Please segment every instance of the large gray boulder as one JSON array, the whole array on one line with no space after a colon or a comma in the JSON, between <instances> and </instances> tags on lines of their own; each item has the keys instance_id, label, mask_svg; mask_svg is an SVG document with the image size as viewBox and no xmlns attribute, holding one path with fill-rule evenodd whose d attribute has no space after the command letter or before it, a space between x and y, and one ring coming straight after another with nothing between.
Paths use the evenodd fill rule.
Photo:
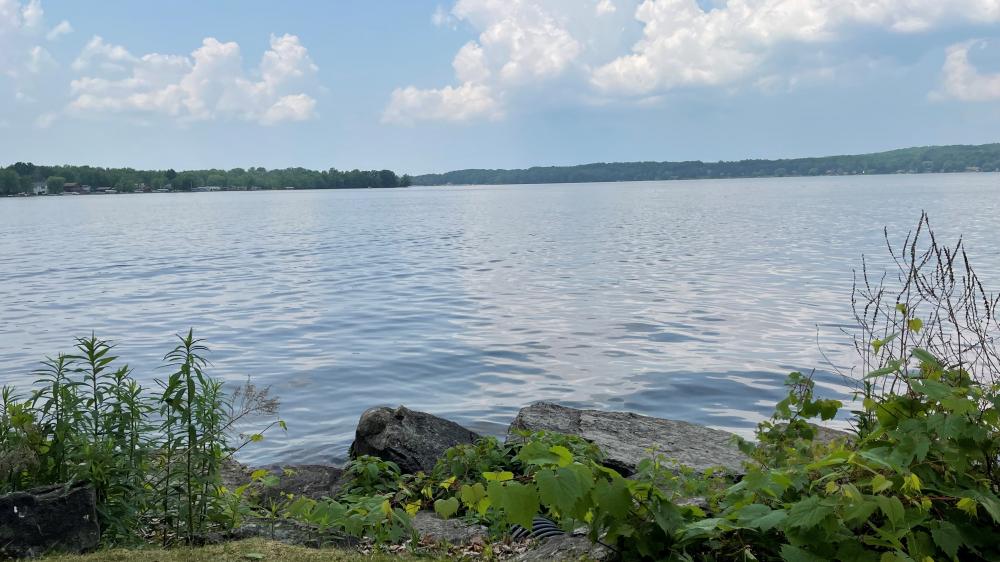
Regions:
<instances>
[{"instance_id":1,"label":"large gray boulder","mask_svg":"<svg viewBox=\"0 0 1000 562\"><path fill-rule=\"evenodd\" d=\"M401 406L395 409L384 407L371 408L362 414L357 427L355 440L349 451L352 459L362 455L370 455L398 464L403 473L429 472L447 449L455 445L472 443L479 438L477 434L453 422L422 412L414 411Z\"/></svg>"},{"instance_id":2,"label":"large gray boulder","mask_svg":"<svg viewBox=\"0 0 1000 562\"><path fill-rule=\"evenodd\" d=\"M74 485L56 485L0 496L0 558L22 558L35 557L54 552L71 553L80 553L96 549L100 540L100 530L97 518L95 490L88 485L81 483Z\"/></svg>"},{"instance_id":3,"label":"large gray boulder","mask_svg":"<svg viewBox=\"0 0 1000 562\"><path fill-rule=\"evenodd\" d=\"M686 422L649 417L632 413L574 409L551 403L540 402L521 409L508 431L508 440L515 438L514 430L549 431L580 436L598 446L606 455L605 464L627 476L634 473L639 462L658 454L699 471L712 467L722 466L727 472L737 475L744 474L743 463L746 459L733 442L733 434Z\"/></svg>"}]
</instances>

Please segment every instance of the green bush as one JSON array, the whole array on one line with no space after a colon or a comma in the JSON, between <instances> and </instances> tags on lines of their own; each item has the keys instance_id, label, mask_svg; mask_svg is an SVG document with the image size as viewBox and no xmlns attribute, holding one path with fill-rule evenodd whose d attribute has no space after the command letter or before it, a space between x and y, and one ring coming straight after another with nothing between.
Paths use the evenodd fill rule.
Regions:
<instances>
[{"instance_id":1,"label":"green bush","mask_svg":"<svg viewBox=\"0 0 1000 562\"><path fill-rule=\"evenodd\" d=\"M158 381L159 390L145 388L134 378L128 365L119 365L111 344L94 336L78 339L73 354L45 360L31 395L22 396L9 386L0 391L0 493L71 481L87 481L95 488L104 544L139 543L155 538L167 544L180 539L187 543L219 522L228 520L221 482L221 466L237 448L262 438L259 432L233 441L236 425L258 415L273 416L278 403L249 383L228 396L221 383L205 374L204 346L189 332L164 359L171 371L166 380ZM283 422L273 421L266 427L284 426Z\"/></svg>"}]
</instances>

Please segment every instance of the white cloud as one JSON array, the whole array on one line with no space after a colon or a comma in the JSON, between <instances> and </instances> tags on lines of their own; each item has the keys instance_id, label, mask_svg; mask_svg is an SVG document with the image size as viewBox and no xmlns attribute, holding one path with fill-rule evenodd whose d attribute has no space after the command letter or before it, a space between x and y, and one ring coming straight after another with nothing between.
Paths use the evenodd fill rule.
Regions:
<instances>
[{"instance_id":1,"label":"white cloud","mask_svg":"<svg viewBox=\"0 0 1000 562\"><path fill-rule=\"evenodd\" d=\"M602 15L611 14L616 12L616 7L612 0L599 0L596 5L595 10L597 15Z\"/></svg>"},{"instance_id":2,"label":"white cloud","mask_svg":"<svg viewBox=\"0 0 1000 562\"><path fill-rule=\"evenodd\" d=\"M125 72L129 66L135 63L137 59L124 47L107 43L99 36L95 35L87 44L72 65L73 70L80 72L96 67L108 72L119 71Z\"/></svg>"},{"instance_id":3,"label":"white cloud","mask_svg":"<svg viewBox=\"0 0 1000 562\"><path fill-rule=\"evenodd\" d=\"M459 85L428 89L419 89L413 86L394 90L382 120L388 123L411 123L417 120L467 121L479 118L496 119L504 113L501 103L509 90L559 77L575 62L584 47L568 30L564 22L556 17L556 11L548 9L544 0L458 0L447 17L441 11L435 12L434 21L440 25L448 21L465 22L480 32L476 40L466 43L453 58L453 65Z\"/></svg>"},{"instance_id":4,"label":"white cloud","mask_svg":"<svg viewBox=\"0 0 1000 562\"><path fill-rule=\"evenodd\" d=\"M38 101L53 97L52 92L58 91L58 63L43 44L47 36L64 34L69 24L65 22L50 29L46 27L44 10L40 1L0 0L0 107L14 108L15 104L40 111L45 104ZM38 116L30 112L19 111L1 116L29 123Z\"/></svg>"},{"instance_id":5,"label":"white cloud","mask_svg":"<svg viewBox=\"0 0 1000 562\"><path fill-rule=\"evenodd\" d=\"M251 76L244 70L240 46L234 42L221 42L214 38L206 38L200 47L187 56L152 53L137 57L121 46L109 44L95 36L72 65L79 72L91 71L97 74L82 76L72 81L70 111L79 115L132 112L166 115L184 122L218 119L239 119L271 126L282 122L308 120L315 116L316 100L304 91L311 87L318 69L297 37L293 35L271 36L269 51L265 52L256 72Z\"/></svg>"},{"instance_id":6,"label":"white cloud","mask_svg":"<svg viewBox=\"0 0 1000 562\"><path fill-rule=\"evenodd\" d=\"M974 40L952 45L947 50L945 62L943 67L942 92L937 93L936 97L945 97L963 101L988 101L1000 99L1000 73L986 74L980 72L969 60L969 51L974 48L984 48L988 45L982 40Z\"/></svg>"},{"instance_id":7,"label":"white cloud","mask_svg":"<svg viewBox=\"0 0 1000 562\"><path fill-rule=\"evenodd\" d=\"M66 20L63 20L54 27L46 34L46 38L50 41L54 41L61 36L72 33L73 29L70 23Z\"/></svg>"},{"instance_id":8,"label":"white cloud","mask_svg":"<svg viewBox=\"0 0 1000 562\"><path fill-rule=\"evenodd\" d=\"M47 112L40 115L36 118L34 123L36 128L45 129L49 128L54 124L58 117L57 113L51 112Z\"/></svg>"},{"instance_id":9,"label":"white cloud","mask_svg":"<svg viewBox=\"0 0 1000 562\"><path fill-rule=\"evenodd\" d=\"M411 86L393 91L390 102L383 115L383 122L407 125L411 125L418 121L439 121L464 122L479 118L496 119L501 118L504 112L488 86L467 82L457 87L447 86L440 89L419 89Z\"/></svg>"},{"instance_id":10,"label":"white cloud","mask_svg":"<svg viewBox=\"0 0 1000 562\"><path fill-rule=\"evenodd\" d=\"M911 33L960 22L989 23L1000 21L1000 0L730 0L725 5L712 9L703 9L696 0L642 0L634 15L643 25L643 36L633 47L633 51L595 69L591 77L591 84L602 92L629 95L644 95L686 85L716 85L730 83L752 75L778 47L789 43L812 44L835 41L847 27L875 27L898 33Z\"/></svg>"}]
</instances>

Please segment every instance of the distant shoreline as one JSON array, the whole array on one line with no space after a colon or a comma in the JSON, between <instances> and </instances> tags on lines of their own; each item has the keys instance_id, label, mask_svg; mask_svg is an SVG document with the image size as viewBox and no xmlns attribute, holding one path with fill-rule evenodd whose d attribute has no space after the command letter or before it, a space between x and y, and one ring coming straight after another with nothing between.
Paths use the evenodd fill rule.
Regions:
<instances>
[{"instance_id":1,"label":"distant shoreline","mask_svg":"<svg viewBox=\"0 0 1000 562\"><path fill-rule=\"evenodd\" d=\"M769 160L755 159L716 162L686 161L597 163L569 166L534 167L523 169L466 169L437 174L425 174L412 177L413 185L491 185L685 180L704 179L732 179L794 177L992 172L1000 171L1000 143L980 145L963 145L916 147L869 154Z\"/></svg>"}]
</instances>

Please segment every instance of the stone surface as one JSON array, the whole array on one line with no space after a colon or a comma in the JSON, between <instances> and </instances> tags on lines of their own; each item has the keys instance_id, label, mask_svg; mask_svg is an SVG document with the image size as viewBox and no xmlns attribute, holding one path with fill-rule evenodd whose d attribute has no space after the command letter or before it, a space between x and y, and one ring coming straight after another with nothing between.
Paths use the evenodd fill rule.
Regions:
<instances>
[{"instance_id":1,"label":"stone surface","mask_svg":"<svg viewBox=\"0 0 1000 562\"><path fill-rule=\"evenodd\" d=\"M563 535L541 540L536 547L521 554L513 560L520 562L593 561L602 562L615 560L615 552L604 545L593 543L585 536Z\"/></svg>"},{"instance_id":2,"label":"stone surface","mask_svg":"<svg viewBox=\"0 0 1000 562\"><path fill-rule=\"evenodd\" d=\"M255 483L254 489L261 503L266 503L270 500L283 501L288 495L302 496L317 500L326 497L334 497L338 492L341 486L344 469L325 465L289 465L264 467L279 479L276 486L263 486Z\"/></svg>"},{"instance_id":3,"label":"stone surface","mask_svg":"<svg viewBox=\"0 0 1000 562\"><path fill-rule=\"evenodd\" d=\"M13 493L0 497L0 558L23 558L39 556L52 552L80 553L95 549L100 541L100 530L97 519L95 493L93 488L83 483L70 486L60 485Z\"/></svg>"},{"instance_id":4,"label":"stone surface","mask_svg":"<svg viewBox=\"0 0 1000 562\"><path fill-rule=\"evenodd\" d=\"M402 406L395 409L384 407L371 408L362 414L357 427L355 440L351 446L350 453L351 459L363 455L371 455L397 464L404 473L429 472L446 449L455 445L472 443L479 438L477 434L453 422L426 413L410 410Z\"/></svg>"},{"instance_id":5,"label":"stone surface","mask_svg":"<svg viewBox=\"0 0 1000 562\"><path fill-rule=\"evenodd\" d=\"M697 470L720 466L736 476L745 473L742 464L746 458L732 441L733 434L685 422L656 418L630 413L575 409L544 402L522 408L508 430L508 439L513 439L513 430L550 431L581 436L597 445L606 455L606 464L627 476L632 474L640 460L659 454Z\"/></svg>"},{"instance_id":6,"label":"stone surface","mask_svg":"<svg viewBox=\"0 0 1000 562\"><path fill-rule=\"evenodd\" d=\"M276 486L266 486L255 482L247 492L257 498L258 503L265 504L270 500L282 501L289 495L302 496L317 500L326 497L333 497L338 493L343 482L344 469L326 465L273 465L262 468L279 478ZM222 465L222 484L231 490L250 482L252 474L256 469L248 467L234 460L228 460Z\"/></svg>"},{"instance_id":7,"label":"stone surface","mask_svg":"<svg viewBox=\"0 0 1000 562\"><path fill-rule=\"evenodd\" d=\"M251 538L261 538L280 542L292 545L314 548L334 546L346 547L358 544L358 540L327 530L321 531L314 526L288 519L279 519L249 518L239 527L230 531L221 537L221 541L243 540Z\"/></svg>"},{"instance_id":8,"label":"stone surface","mask_svg":"<svg viewBox=\"0 0 1000 562\"><path fill-rule=\"evenodd\" d=\"M463 545L478 540L484 541L488 537L489 531L485 526L466 523L458 519L443 520L433 513L422 511L413 516L413 526L422 539L437 543L444 542L454 545Z\"/></svg>"}]
</instances>

